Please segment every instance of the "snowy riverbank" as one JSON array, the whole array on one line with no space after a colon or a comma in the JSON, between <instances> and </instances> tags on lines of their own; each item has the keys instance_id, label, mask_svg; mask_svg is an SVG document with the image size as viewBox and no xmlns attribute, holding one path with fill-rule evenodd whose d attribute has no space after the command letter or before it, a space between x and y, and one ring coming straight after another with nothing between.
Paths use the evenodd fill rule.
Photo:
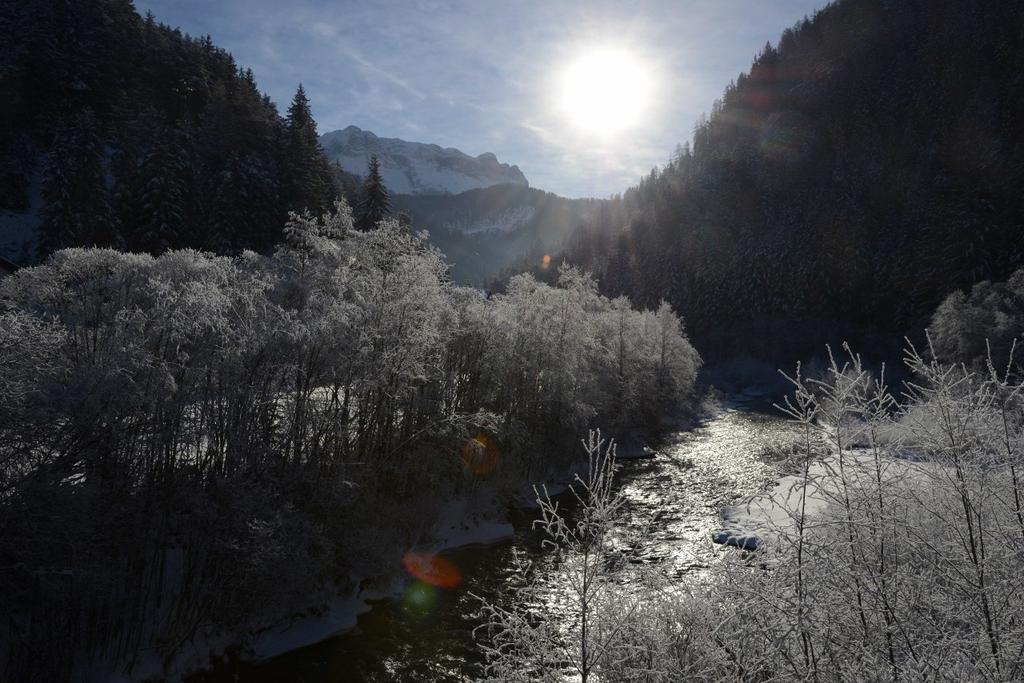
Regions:
<instances>
[{"instance_id":1,"label":"snowy riverbank","mask_svg":"<svg viewBox=\"0 0 1024 683\"><path fill-rule=\"evenodd\" d=\"M802 515L807 526L812 526L822 519L831 504L839 499L842 484L841 477L845 475L848 485L856 488L862 483L880 477L883 483L890 484L935 476L940 466L935 463L916 459L909 454L903 457L880 456L876 470L876 460L869 449L858 448L843 452L841 469L839 455L834 454L822 460L816 460L808 466L806 476L802 473L783 476L770 491L721 510L722 530L714 533L711 539L716 543L748 550L756 550L794 532Z\"/></svg>"},{"instance_id":2,"label":"snowy riverbank","mask_svg":"<svg viewBox=\"0 0 1024 683\"><path fill-rule=\"evenodd\" d=\"M253 628L238 633L198 636L183 646L171 662L166 663L157 656L139 655L130 675L109 676L104 679L116 683L146 680L184 680L193 673L208 670L219 660L246 662L261 662L342 635L356 627L360 616L374 609L376 604L398 599L413 578L403 569L402 558L408 550L426 556L474 546L485 546L505 541L513 537L514 529L508 517L509 505L522 508L531 507L537 498L532 485L523 485L510 501L482 493L449 502L439 510L436 520L413 548L393 547L394 571L379 576L351 576L348 590L325 591L319 605L268 626ZM549 476L546 488L550 496L563 492L583 465L578 462L560 474Z\"/></svg>"},{"instance_id":3,"label":"snowy riverbank","mask_svg":"<svg viewBox=\"0 0 1024 683\"><path fill-rule=\"evenodd\" d=\"M360 617L382 603L399 599L414 579L402 562L411 553L421 558L473 546L484 546L502 542L512 537L515 530L508 517L509 506L525 509L535 507L537 494L556 496L565 492L577 474L582 474L587 463L578 460L565 470L545 477L546 483L535 490L532 484L522 485L514 495L491 493L496 487L485 487L465 497L449 502L437 510L435 521L412 547L393 547L386 553L393 558L391 571L381 574L365 573L351 576L345 587L325 591L318 599L313 595L308 607L274 623L240 630L236 633L199 635L184 645L169 664L156 656L139 656L129 676L110 677L111 681L159 680L182 680L196 672L220 668L217 662L262 662L342 635L357 627ZM658 455L648 445L649 433L634 429L629 431L620 450L620 460L647 459Z\"/></svg>"}]
</instances>

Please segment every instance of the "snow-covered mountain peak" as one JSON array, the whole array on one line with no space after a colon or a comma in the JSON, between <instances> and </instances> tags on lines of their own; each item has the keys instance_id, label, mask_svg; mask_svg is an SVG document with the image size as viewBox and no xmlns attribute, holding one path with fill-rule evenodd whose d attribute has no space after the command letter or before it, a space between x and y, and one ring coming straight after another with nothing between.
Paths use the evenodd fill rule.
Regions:
<instances>
[{"instance_id":1,"label":"snow-covered mountain peak","mask_svg":"<svg viewBox=\"0 0 1024 683\"><path fill-rule=\"evenodd\" d=\"M493 153L486 152L474 157L453 148L443 148L437 145L411 142L395 138L382 138L369 131L351 125L343 129L321 135L320 141L329 159L337 163L347 172L365 177L370 155L377 154L385 184L392 192L402 194L456 194L472 189L507 183L528 186L528 181L517 166L501 163Z\"/></svg>"}]
</instances>

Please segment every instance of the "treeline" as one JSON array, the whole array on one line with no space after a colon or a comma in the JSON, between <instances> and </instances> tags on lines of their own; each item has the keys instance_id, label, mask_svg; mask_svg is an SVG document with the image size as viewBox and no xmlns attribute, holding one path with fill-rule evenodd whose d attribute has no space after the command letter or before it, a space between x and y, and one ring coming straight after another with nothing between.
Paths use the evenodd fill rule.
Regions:
<instances>
[{"instance_id":1,"label":"treeline","mask_svg":"<svg viewBox=\"0 0 1024 683\"><path fill-rule=\"evenodd\" d=\"M671 161L607 206L571 240L565 258L597 274L605 291L650 304L664 297L686 315L696 345L719 358L745 351L782 362L844 339L898 355L904 330L923 329L931 312L948 293L985 279L1002 280L1024 263L1024 194L1024 131L1016 121L1024 106L1024 33L1024 6L1014 2L838 0L783 33L777 46L767 45L694 131L693 146L679 147Z\"/></svg>"},{"instance_id":2,"label":"treeline","mask_svg":"<svg viewBox=\"0 0 1024 683\"><path fill-rule=\"evenodd\" d=\"M157 257L105 249L66 249L0 283L0 558L0 676L6 680L56 680L134 668L145 651L170 661L188 643L219 632L239 634L317 603L325 588L351 588L352 576L374 576L396 566L401 553L423 539L443 505L470 492L512 486L569 465L574 437L595 421L626 426L656 419L688 401L700 360L682 332L682 323L667 305L647 312L599 295L591 278L567 267L554 288L524 275L513 280L506 295L492 297L450 284L440 253L390 219L371 231L356 231L347 204L320 218L293 216L274 255L217 256L192 250L170 250Z\"/></svg>"},{"instance_id":3,"label":"treeline","mask_svg":"<svg viewBox=\"0 0 1024 683\"><path fill-rule=\"evenodd\" d=\"M0 96L5 103L0 119L0 209L12 212L39 211L38 251L11 255L27 263L65 246L105 246L152 252L187 247L234 254L245 247L266 253L278 239L289 210L326 211L340 192L338 177L321 150L307 99L301 85L284 118L258 89L252 71L238 66L230 55L206 37L194 38L157 22L151 14L141 18L129 0L32 0L6 4L0 12Z\"/></svg>"}]
</instances>

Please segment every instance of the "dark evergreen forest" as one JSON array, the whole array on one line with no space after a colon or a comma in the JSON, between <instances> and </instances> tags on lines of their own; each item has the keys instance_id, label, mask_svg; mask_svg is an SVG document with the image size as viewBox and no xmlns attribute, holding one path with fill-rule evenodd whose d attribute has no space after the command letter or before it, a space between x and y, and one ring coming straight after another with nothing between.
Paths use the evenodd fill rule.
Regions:
<instances>
[{"instance_id":1,"label":"dark evergreen forest","mask_svg":"<svg viewBox=\"0 0 1024 683\"><path fill-rule=\"evenodd\" d=\"M730 84L707 118L696 126L693 145L681 145L669 162L611 203L573 237L564 257L596 273L607 293L624 293L649 306L664 298L684 314L694 343L710 361L745 352L781 362L848 340L886 355L897 354L906 331L921 330L946 294L984 280L1002 280L1024 263L1024 129L1017 120L1024 109L1024 5L1017 2L840 0L784 32L777 46L766 45L747 72Z\"/></svg>"},{"instance_id":2,"label":"dark evergreen forest","mask_svg":"<svg viewBox=\"0 0 1024 683\"><path fill-rule=\"evenodd\" d=\"M339 194L338 178L320 149L308 101L301 85L284 117L257 87L254 75L206 37L192 37L157 22L152 15L141 17L129 0L35 0L5 4L0 12L0 96L5 104L0 115L0 210L28 210L34 184L41 183L42 204L38 254L23 255L29 261L65 246L107 246L157 253L169 248L191 247L231 254L245 248L266 252L279 240L289 210L323 212Z\"/></svg>"}]
</instances>

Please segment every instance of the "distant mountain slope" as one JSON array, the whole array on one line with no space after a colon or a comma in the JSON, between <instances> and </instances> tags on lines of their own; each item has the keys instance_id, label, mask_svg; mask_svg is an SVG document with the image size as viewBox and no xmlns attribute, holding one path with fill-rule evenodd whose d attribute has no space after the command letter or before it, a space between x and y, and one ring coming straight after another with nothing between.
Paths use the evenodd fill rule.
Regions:
<instances>
[{"instance_id":1,"label":"distant mountain slope","mask_svg":"<svg viewBox=\"0 0 1024 683\"><path fill-rule=\"evenodd\" d=\"M459 281L482 285L509 266L522 262L541 262L543 256L562 249L566 239L578 226L594 218L606 200L590 199L569 199L537 189L514 184L501 184L467 191L456 195L397 195L393 197L393 209L410 215L415 229L425 229L430 233L432 242L442 250L452 267L452 276Z\"/></svg>"},{"instance_id":2,"label":"distant mountain slope","mask_svg":"<svg viewBox=\"0 0 1024 683\"><path fill-rule=\"evenodd\" d=\"M685 317L690 334L704 357L746 352L785 361L846 338L897 357L903 334L920 334L938 303L951 291L985 279L1002 280L1024 263L1024 78L1024 3L956 0L838 0L783 34L778 45L764 48L747 74L741 74L695 131L693 150L682 149L671 164L646 178L580 233L567 257L600 274L604 288L654 306L663 296Z\"/></svg>"},{"instance_id":3,"label":"distant mountain slope","mask_svg":"<svg viewBox=\"0 0 1024 683\"><path fill-rule=\"evenodd\" d=\"M518 167L500 163L492 152L472 157L456 149L392 138L381 138L369 131L365 131L355 126L326 133L319 139L329 159L349 173L365 176L370 155L378 155L385 184L395 194L457 194L467 190L508 183L528 186L527 180Z\"/></svg>"}]
</instances>

